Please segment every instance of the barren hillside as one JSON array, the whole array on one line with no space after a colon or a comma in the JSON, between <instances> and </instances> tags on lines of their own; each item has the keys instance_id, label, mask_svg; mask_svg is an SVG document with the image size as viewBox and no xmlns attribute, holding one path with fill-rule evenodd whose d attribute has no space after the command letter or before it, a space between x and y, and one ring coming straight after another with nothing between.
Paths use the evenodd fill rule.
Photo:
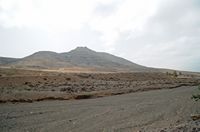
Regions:
<instances>
[{"instance_id":1,"label":"barren hillside","mask_svg":"<svg viewBox=\"0 0 200 132\"><path fill-rule=\"evenodd\" d=\"M75 68L79 68L92 69L98 71L108 71L113 72L118 71L124 71L128 72L133 71L139 72L137 71L156 71L156 69L150 68L148 68L144 66L139 65L127 60L107 53L94 51L86 47L77 47L77 48L69 52L62 53L58 53L49 51L43 51L37 52L29 56L20 59L4 58L0 59L0 65L9 67L22 68L46 69L56 69Z\"/></svg>"}]
</instances>

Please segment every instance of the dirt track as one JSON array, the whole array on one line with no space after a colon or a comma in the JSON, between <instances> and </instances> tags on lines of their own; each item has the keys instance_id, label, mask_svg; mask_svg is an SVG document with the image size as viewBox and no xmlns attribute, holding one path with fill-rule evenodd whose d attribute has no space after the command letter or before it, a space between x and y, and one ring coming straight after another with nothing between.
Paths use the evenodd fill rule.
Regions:
<instances>
[{"instance_id":1,"label":"dirt track","mask_svg":"<svg viewBox=\"0 0 200 132\"><path fill-rule=\"evenodd\" d=\"M10 103L0 104L0 131L53 131L51 132L60 131L67 131L78 132L82 131L86 132L103 131L109 132L116 131L135 131L139 130L154 131L159 131L164 128L171 129L181 124L185 124L191 120L189 115L196 113L198 109L200 110L200 102L195 102L190 99L191 95L197 92L197 87L179 87L181 88L162 90L156 90L144 92L127 94L94 99L79 100L59 101L46 101L30 103L18 103L14 104Z\"/></svg>"}]
</instances>

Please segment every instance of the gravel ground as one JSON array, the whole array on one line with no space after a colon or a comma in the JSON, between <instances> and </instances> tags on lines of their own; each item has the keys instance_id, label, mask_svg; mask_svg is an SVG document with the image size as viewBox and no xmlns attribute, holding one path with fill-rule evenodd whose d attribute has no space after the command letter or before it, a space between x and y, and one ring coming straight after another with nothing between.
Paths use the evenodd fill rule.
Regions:
<instances>
[{"instance_id":1,"label":"gravel ground","mask_svg":"<svg viewBox=\"0 0 200 132\"><path fill-rule=\"evenodd\" d=\"M6 103L0 104L0 132L24 132L22 131L30 132L40 131L41 132L51 131L53 132L57 131L76 132L124 132L145 131L149 132L153 131L158 132L172 131L189 132L191 131L198 132L200 127L199 121L192 121L190 117L193 114L200 112L200 102L196 102L190 99L191 95L198 92L197 87L179 87L181 88L148 91L144 92L133 93L106 97L93 99L77 100L55 101L45 101L29 103Z\"/></svg>"}]
</instances>

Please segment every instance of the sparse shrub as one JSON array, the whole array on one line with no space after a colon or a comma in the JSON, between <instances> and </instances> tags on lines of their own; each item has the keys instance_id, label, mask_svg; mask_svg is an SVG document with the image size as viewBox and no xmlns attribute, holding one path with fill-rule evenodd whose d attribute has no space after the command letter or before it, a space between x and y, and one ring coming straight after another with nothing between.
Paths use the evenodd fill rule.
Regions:
<instances>
[{"instance_id":1,"label":"sparse shrub","mask_svg":"<svg viewBox=\"0 0 200 132\"><path fill-rule=\"evenodd\" d=\"M24 84L30 87L34 87L34 85L30 82L25 82Z\"/></svg>"},{"instance_id":2,"label":"sparse shrub","mask_svg":"<svg viewBox=\"0 0 200 132\"><path fill-rule=\"evenodd\" d=\"M114 80L114 78L112 77L108 78L111 80Z\"/></svg>"},{"instance_id":3,"label":"sparse shrub","mask_svg":"<svg viewBox=\"0 0 200 132\"><path fill-rule=\"evenodd\" d=\"M30 84L27 85L30 87L34 87L34 85L30 83Z\"/></svg>"},{"instance_id":4,"label":"sparse shrub","mask_svg":"<svg viewBox=\"0 0 200 132\"><path fill-rule=\"evenodd\" d=\"M200 93L195 95L194 96L193 94L191 98L195 100L196 101L200 100ZM200 84L198 87L199 91L200 89Z\"/></svg>"},{"instance_id":5,"label":"sparse shrub","mask_svg":"<svg viewBox=\"0 0 200 132\"><path fill-rule=\"evenodd\" d=\"M182 75L181 71L180 73L179 71L179 75Z\"/></svg>"},{"instance_id":6,"label":"sparse shrub","mask_svg":"<svg viewBox=\"0 0 200 132\"><path fill-rule=\"evenodd\" d=\"M173 73L167 72L166 73L167 76L176 77L174 78L179 77L177 76L182 74L180 71L178 75L177 71L173 71Z\"/></svg>"},{"instance_id":7,"label":"sparse shrub","mask_svg":"<svg viewBox=\"0 0 200 132\"><path fill-rule=\"evenodd\" d=\"M25 89L25 90L30 91L32 90L30 89L32 88L28 87L26 88Z\"/></svg>"},{"instance_id":8,"label":"sparse shrub","mask_svg":"<svg viewBox=\"0 0 200 132\"><path fill-rule=\"evenodd\" d=\"M84 87L81 88L82 91L86 91L86 88Z\"/></svg>"},{"instance_id":9,"label":"sparse shrub","mask_svg":"<svg viewBox=\"0 0 200 132\"><path fill-rule=\"evenodd\" d=\"M67 89L65 88L61 88L60 91L63 92L67 91Z\"/></svg>"},{"instance_id":10,"label":"sparse shrub","mask_svg":"<svg viewBox=\"0 0 200 132\"><path fill-rule=\"evenodd\" d=\"M77 95L76 94L75 99L89 99L93 97L93 95L88 94L85 94L81 95Z\"/></svg>"},{"instance_id":11,"label":"sparse shrub","mask_svg":"<svg viewBox=\"0 0 200 132\"><path fill-rule=\"evenodd\" d=\"M70 81L72 79L70 78L66 78L67 81Z\"/></svg>"},{"instance_id":12,"label":"sparse shrub","mask_svg":"<svg viewBox=\"0 0 200 132\"><path fill-rule=\"evenodd\" d=\"M176 71L173 72L173 77L177 77L178 75Z\"/></svg>"},{"instance_id":13,"label":"sparse shrub","mask_svg":"<svg viewBox=\"0 0 200 132\"><path fill-rule=\"evenodd\" d=\"M26 85L27 85L30 83L28 82L23 83Z\"/></svg>"},{"instance_id":14,"label":"sparse shrub","mask_svg":"<svg viewBox=\"0 0 200 132\"><path fill-rule=\"evenodd\" d=\"M73 91L71 87L63 87L65 88L61 88L60 91L63 92L73 92Z\"/></svg>"},{"instance_id":15,"label":"sparse shrub","mask_svg":"<svg viewBox=\"0 0 200 132\"><path fill-rule=\"evenodd\" d=\"M92 76L90 74L82 73L77 75L77 76L81 78L88 78Z\"/></svg>"},{"instance_id":16,"label":"sparse shrub","mask_svg":"<svg viewBox=\"0 0 200 132\"><path fill-rule=\"evenodd\" d=\"M166 72L166 75L170 75L170 73L168 72Z\"/></svg>"}]
</instances>

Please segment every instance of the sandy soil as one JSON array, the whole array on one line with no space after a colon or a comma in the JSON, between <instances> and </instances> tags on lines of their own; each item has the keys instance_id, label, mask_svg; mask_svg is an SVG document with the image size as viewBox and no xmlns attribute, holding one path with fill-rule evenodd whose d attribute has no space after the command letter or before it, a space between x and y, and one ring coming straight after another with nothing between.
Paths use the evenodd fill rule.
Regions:
<instances>
[{"instance_id":1,"label":"sandy soil","mask_svg":"<svg viewBox=\"0 0 200 132\"><path fill-rule=\"evenodd\" d=\"M146 132L155 131L163 132L168 131L196 131L200 130L200 125L199 121L193 122L190 117L193 114L200 112L200 102L196 102L190 99L192 94L197 93L197 87L181 87L175 89L157 90L113 96L93 99L79 100L51 101L46 101L30 103L6 103L0 104L0 131L4 132L5 131L12 132L16 131L20 132L24 131L28 132L37 131L43 132L48 131L56 132L55 131L79 132L81 131L88 132L95 132L93 131L102 132L117 132L148 131Z\"/></svg>"}]
</instances>

